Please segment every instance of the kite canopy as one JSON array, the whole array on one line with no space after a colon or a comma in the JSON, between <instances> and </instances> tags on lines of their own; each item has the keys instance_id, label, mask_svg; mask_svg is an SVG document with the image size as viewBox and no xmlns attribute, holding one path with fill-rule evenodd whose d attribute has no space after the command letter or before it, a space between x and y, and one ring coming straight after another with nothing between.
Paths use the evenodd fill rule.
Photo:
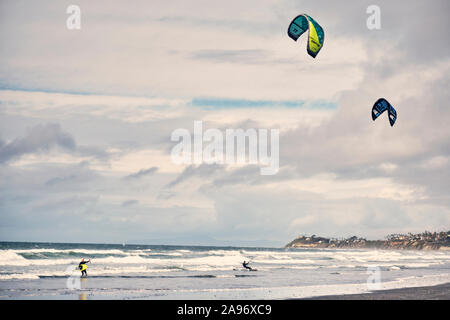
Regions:
<instances>
[{"instance_id":1,"label":"kite canopy","mask_svg":"<svg viewBox=\"0 0 450 320\"><path fill-rule=\"evenodd\" d=\"M372 109L372 119L375 120L385 111L388 110L389 121L391 126L393 126L397 118L397 113L395 109L393 107L386 99L382 98L379 98L375 103Z\"/></svg>"},{"instance_id":2,"label":"kite canopy","mask_svg":"<svg viewBox=\"0 0 450 320\"><path fill-rule=\"evenodd\" d=\"M294 18L290 24L288 30L288 35L295 41L307 30L309 30L308 34L308 38L307 51L314 59L321 49L323 45L324 39L324 32L322 27L313 19L309 16L305 14L301 14Z\"/></svg>"}]
</instances>

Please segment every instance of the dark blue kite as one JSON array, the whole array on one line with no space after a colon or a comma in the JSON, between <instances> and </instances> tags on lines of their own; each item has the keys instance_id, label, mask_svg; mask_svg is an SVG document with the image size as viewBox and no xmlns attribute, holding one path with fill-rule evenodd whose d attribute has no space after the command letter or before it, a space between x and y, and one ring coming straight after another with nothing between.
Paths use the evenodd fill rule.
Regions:
<instances>
[{"instance_id":1,"label":"dark blue kite","mask_svg":"<svg viewBox=\"0 0 450 320\"><path fill-rule=\"evenodd\" d=\"M375 120L385 111L388 110L389 121L391 126L393 126L397 118L397 113L393 106L385 99L383 98L379 98L375 103L372 109L372 119Z\"/></svg>"}]
</instances>

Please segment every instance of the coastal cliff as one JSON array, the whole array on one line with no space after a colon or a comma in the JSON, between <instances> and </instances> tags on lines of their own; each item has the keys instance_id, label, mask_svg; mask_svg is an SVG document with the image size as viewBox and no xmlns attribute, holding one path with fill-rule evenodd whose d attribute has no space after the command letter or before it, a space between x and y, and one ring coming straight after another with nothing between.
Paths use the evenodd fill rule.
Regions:
<instances>
[{"instance_id":1,"label":"coastal cliff","mask_svg":"<svg viewBox=\"0 0 450 320\"><path fill-rule=\"evenodd\" d=\"M313 236L299 236L284 247L289 248L348 248L361 249L365 248L382 249L405 249L428 250L450 250L450 231L437 233L425 232L418 234L393 234L386 237L386 240L368 240L354 236L346 239L336 239Z\"/></svg>"}]
</instances>

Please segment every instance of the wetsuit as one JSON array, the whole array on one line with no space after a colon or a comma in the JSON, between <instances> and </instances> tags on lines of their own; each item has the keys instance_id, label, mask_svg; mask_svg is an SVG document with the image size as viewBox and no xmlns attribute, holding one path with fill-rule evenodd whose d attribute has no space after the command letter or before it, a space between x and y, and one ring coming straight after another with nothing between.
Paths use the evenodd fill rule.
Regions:
<instances>
[{"instance_id":1,"label":"wetsuit","mask_svg":"<svg viewBox=\"0 0 450 320\"><path fill-rule=\"evenodd\" d=\"M248 266L249 262L245 262L245 260L242 265L243 265L243 267L249 270L252 270L252 268Z\"/></svg>"},{"instance_id":2,"label":"wetsuit","mask_svg":"<svg viewBox=\"0 0 450 320\"><path fill-rule=\"evenodd\" d=\"M86 261L84 261L80 262L80 263L78 267L81 271L82 275L80 276L84 277L82 276L87 276L87 268L86 264L90 262L90 260Z\"/></svg>"}]
</instances>

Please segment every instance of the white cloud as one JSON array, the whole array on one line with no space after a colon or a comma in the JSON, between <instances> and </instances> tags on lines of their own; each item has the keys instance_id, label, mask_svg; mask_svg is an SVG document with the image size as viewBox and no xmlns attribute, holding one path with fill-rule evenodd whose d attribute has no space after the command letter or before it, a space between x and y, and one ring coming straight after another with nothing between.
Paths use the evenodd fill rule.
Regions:
<instances>
[{"instance_id":1,"label":"white cloud","mask_svg":"<svg viewBox=\"0 0 450 320\"><path fill-rule=\"evenodd\" d=\"M20 142L0 168L0 223L16 227L4 230L9 238L30 234L51 237L54 226L63 226L75 232L86 220L100 238L111 239L112 230L118 230L121 242L125 234L143 238L150 233L174 236L182 232L228 239L287 241L300 232L336 236L357 235L378 238L392 232L420 231L449 226L450 187L449 152L450 122L448 80L450 65L447 41L435 41L441 34L430 30L449 30L445 0L430 7L426 0L409 7L401 3L382 2L383 28L370 32L365 26L365 4L309 1L192 1L138 1L132 6L124 6L122 2L79 1L83 17L81 31L72 33L65 28L65 5L41 0L32 2L2 1L0 37L0 149L16 141ZM261 177L258 168L243 166L192 168L175 165L170 161L171 131L180 128L192 129L194 120L203 120L206 128L280 128L280 172L275 176ZM325 27L325 46L315 60L306 54L306 39L295 42L286 36L287 25L296 13L307 11ZM381 96L387 98L398 111L398 121L392 129L384 115L374 122L370 118L372 103ZM270 106L205 108L197 106L193 101L204 98L241 101L271 101ZM49 127L57 127L69 143L55 143L58 139L40 139L33 149L28 143L40 136L29 128ZM158 168L138 179L123 178L149 169ZM425 35L433 45L433 50L424 50ZM319 101L336 108L318 108ZM303 106L292 106L294 100Z\"/></svg>"},{"instance_id":2,"label":"white cloud","mask_svg":"<svg viewBox=\"0 0 450 320\"><path fill-rule=\"evenodd\" d=\"M436 156L424 161L421 165L422 167L426 169L441 169L445 167L449 162L449 157L441 156Z\"/></svg>"}]
</instances>

